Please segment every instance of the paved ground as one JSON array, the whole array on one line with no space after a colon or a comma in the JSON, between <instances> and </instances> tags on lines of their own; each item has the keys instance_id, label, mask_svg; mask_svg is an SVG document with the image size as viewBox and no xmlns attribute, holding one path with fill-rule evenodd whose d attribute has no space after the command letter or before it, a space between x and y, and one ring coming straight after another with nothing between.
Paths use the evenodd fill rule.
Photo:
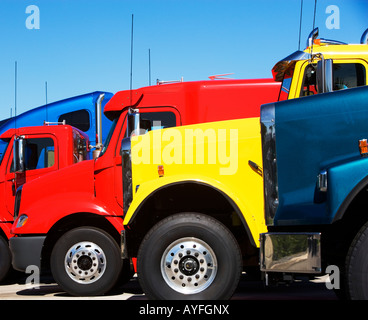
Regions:
<instances>
[{"instance_id":1,"label":"paved ground","mask_svg":"<svg viewBox=\"0 0 368 320\"><path fill-rule=\"evenodd\" d=\"M39 288L25 285L26 276L18 275L14 276L4 284L0 286L0 300L147 300L142 291L136 278L134 278L127 284L118 288L113 292L108 295L100 297L73 297L65 293L53 280L51 276L42 277ZM255 281L244 275L241 280L237 290L231 300L328 300L338 300L333 290L327 290L325 283L327 277L322 277L312 281L303 280L295 282L287 286L283 285L275 287L265 287L261 281Z\"/></svg>"}]
</instances>

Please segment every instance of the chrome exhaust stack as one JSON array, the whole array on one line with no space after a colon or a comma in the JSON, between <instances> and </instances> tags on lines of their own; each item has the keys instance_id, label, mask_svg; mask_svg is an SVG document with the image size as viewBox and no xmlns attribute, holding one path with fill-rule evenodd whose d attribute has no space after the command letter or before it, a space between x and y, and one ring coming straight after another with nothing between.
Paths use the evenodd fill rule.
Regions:
<instances>
[{"instance_id":1,"label":"chrome exhaust stack","mask_svg":"<svg viewBox=\"0 0 368 320\"><path fill-rule=\"evenodd\" d=\"M96 110L95 108L96 114L96 145L94 146L95 150L93 150L93 159L97 158L101 150L103 145L102 144L102 102L105 98L105 94L104 93L100 94L96 102Z\"/></svg>"},{"instance_id":2,"label":"chrome exhaust stack","mask_svg":"<svg viewBox=\"0 0 368 320\"><path fill-rule=\"evenodd\" d=\"M367 29L363 32L360 42L360 44L368 44L368 29Z\"/></svg>"}]
</instances>

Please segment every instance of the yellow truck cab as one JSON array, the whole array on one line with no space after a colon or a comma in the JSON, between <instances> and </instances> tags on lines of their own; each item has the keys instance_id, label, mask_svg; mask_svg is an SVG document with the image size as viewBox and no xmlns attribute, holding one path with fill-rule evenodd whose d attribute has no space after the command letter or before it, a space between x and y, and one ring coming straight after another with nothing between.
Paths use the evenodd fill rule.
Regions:
<instances>
[{"instance_id":1,"label":"yellow truck cab","mask_svg":"<svg viewBox=\"0 0 368 320\"><path fill-rule=\"evenodd\" d=\"M123 171L123 186L128 196L130 188L132 195L131 202L124 218L125 229L123 233L123 253L129 257L137 257L138 276L144 291L149 298L164 299L185 299L189 298L204 299L228 299L236 289L243 266L257 268L258 262L259 234L266 229L263 211L263 182L260 169L255 167L255 163L261 163L261 152L259 118L246 118L246 119L223 121L151 131L143 135L128 138L122 143Z\"/></svg>"},{"instance_id":2,"label":"yellow truck cab","mask_svg":"<svg viewBox=\"0 0 368 320\"><path fill-rule=\"evenodd\" d=\"M307 48L303 51L297 51L276 63L272 70L273 76L275 81L281 81L282 85L278 101L292 99L324 92L329 92L349 88L367 85L368 73L368 29L363 33L360 44L348 44L334 40L318 39L318 27L310 33L307 42ZM323 80L326 77L332 77L332 87L325 89L324 84L329 82ZM327 62L332 64L326 67Z\"/></svg>"}]
</instances>

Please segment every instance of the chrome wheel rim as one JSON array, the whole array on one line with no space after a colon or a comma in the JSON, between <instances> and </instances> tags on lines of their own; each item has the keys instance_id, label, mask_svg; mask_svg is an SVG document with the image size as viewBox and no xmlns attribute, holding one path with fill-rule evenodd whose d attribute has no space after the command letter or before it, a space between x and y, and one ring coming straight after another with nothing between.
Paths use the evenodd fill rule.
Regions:
<instances>
[{"instance_id":1,"label":"chrome wheel rim","mask_svg":"<svg viewBox=\"0 0 368 320\"><path fill-rule=\"evenodd\" d=\"M94 282L101 278L104 273L106 269L106 257L103 251L99 246L94 243L90 242L79 242L71 247L67 252L65 258L65 269L67 273L71 279L78 283L85 284L89 284Z\"/></svg>"},{"instance_id":2,"label":"chrome wheel rim","mask_svg":"<svg viewBox=\"0 0 368 320\"><path fill-rule=\"evenodd\" d=\"M170 244L164 252L161 261L161 273L166 283L174 290L182 294L193 294L198 293L208 288L215 279L218 270L216 255L207 243L199 239L191 237L184 238L181 238Z\"/></svg>"}]
</instances>

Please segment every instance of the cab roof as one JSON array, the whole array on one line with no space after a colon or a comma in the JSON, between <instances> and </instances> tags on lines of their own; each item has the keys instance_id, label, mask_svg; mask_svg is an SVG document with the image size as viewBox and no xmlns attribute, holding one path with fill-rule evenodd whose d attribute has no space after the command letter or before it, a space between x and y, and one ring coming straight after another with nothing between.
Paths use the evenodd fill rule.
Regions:
<instances>
[{"instance_id":1,"label":"cab roof","mask_svg":"<svg viewBox=\"0 0 368 320\"><path fill-rule=\"evenodd\" d=\"M161 106L170 105L174 105L182 101L183 95L187 96L189 95L193 97L198 96L202 89L211 89L231 87L240 87L264 84L267 85L276 83L271 77L270 79L251 79L229 80L231 79L223 80L208 80L172 83L143 87L138 89L118 91L105 106L104 112L107 117L111 114L122 111L124 109L130 107L137 107L143 99L147 100L146 96L153 99L157 98Z\"/></svg>"}]
</instances>

